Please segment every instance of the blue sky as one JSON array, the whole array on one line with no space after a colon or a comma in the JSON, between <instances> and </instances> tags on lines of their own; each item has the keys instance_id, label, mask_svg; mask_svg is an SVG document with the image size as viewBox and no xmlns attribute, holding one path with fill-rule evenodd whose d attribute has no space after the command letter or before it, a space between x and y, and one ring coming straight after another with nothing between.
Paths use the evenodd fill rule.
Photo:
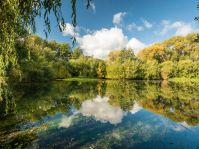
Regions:
<instances>
[{"instance_id":1,"label":"blue sky","mask_svg":"<svg viewBox=\"0 0 199 149\"><path fill-rule=\"evenodd\" d=\"M193 32L197 32L199 27L198 22L194 21L194 17L199 16L199 10L196 8L198 0L93 0L92 7L88 11L85 7L85 0L77 0L77 21L78 25L77 30L78 41L77 44L85 50L83 51L89 55L93 55L103 53L99 50L105 51L107 46L104 47L106 41L102 41L104 36L113 38L112 42L105 39L110 43L107 48L109 50L104 53L107 53L101 57L104 57L111 51L109 48L113 47L114 49L121 48L126 44L130 45L131 49L132 47L139 50L139 43L136 48L137 41L143 44L140 47L142 49L144 45L146 46L156 42L159 42L174 35L179 35L183 36L189 33ZM52 22L51 28L52 30L49 36L49 40L56 40L59 42L71 42L70 37L71 33L66 30L65 34L59 32L55 19L52 14L51 18ZM63 1L62 11L67 23L71 22L70 15L71 17L71 8L70 1ZM37 34L44 37L42 30L42 25L43 20L38 18L37 21L37 26L41 26L37 28ZM97 51L93 50L90 46L85 45L85 41L87 43L93 42L97 44L92 46L95 49L99 47ZM115 41L119 41L120 44L116 43L113 45ZM121 37L115 38L115 36L123 36ZM128 42L133 39L131 43ZM70 31L71 27L68 26ZM103 46L99 44L103 44Z\"/></svg>"}]
</instances>

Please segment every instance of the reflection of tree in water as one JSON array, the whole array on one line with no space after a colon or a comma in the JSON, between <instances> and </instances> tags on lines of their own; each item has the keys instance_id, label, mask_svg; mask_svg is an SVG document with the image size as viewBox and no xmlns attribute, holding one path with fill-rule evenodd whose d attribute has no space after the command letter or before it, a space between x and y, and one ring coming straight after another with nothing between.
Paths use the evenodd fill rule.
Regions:
<instances>
[{"instance_id":1,"label":"reflection of tree in water","mask_svg":"<svg viewBox=\"0 0 199 149\"><path fill-rule=\"evenodd\" d=\"M74 108L80 111L83 101L95 99L99 95L102 97L106 97L109 99L106 104L111 104L107 107L114 107L122 109L122 111L130 112L134 106L141 106L148 110L162 115L177 122L185 122L190 125L199 125L199 84L195 83L179 83L157 82L147 82L139 81L141 82L129 81L110 81L102 81L80 82L75 81L73 82L57 82L46 84L23 84L15 86L13 85L12 89L6 85L1 85L1 118L4 117L1 121L0 128L0 135L1 145L8 141L7 139L12 140L10 144L20 142L24 145L31 143L38 131L43 131L47 130L49 126L42 126L46 123L42 119L45 117L53 116L57 113L70 112L71 108ZM16 127L22 123L28 123L39 122L38 126L30 126L23 131L22 131ZM11 133L12 137L9 137ZM28 140L23 140L25 138Z\"/></svg>"},{"instance_id":2,"label":"reflection of tree in water","mask_svg":"<svg viewBox=\"0 0 199 149\"><path fill-rule=\"evenodd\" d=\"M118 81L108 81L107 86L106 95L110 98L110 102L112 105L119 106L125 111L129 111L132 107L135 102L147 109L156 113L158 113L178 122L186 122L190 125L197 125L199 122L199 83L180 83L158 82L144 82L124 81L126 82Z\"/></svg>"},{"instance_id":3,"label":"reflection of tree in water","mask_svg":"<svg viewBox=\"0 0 199 149\"><path fill-rule=\"evenodd\" d=\"M5 116L5 119L1 119L0 130L0 142L2 145L0 147L7 148L25 147L34 140L38 131L45 131L46 127L49 128L51 125L43 127L43 122L45 125L45 120L41 120L45 117L47 118L53 116L57 113L70 112L71 106L75 106L78 110L81 106L82 102L86 100L95 98L98 94L97 82L93 81L94 82L73 82L58 82L46 84L21 84L13 85L12 95L9 88L9 91L7 86L1 87L2 97L9 97L4 99L1 103L2 109L1 116ZM17 127L21 125L28 125L22 131L20 127ZM8 114L11 114L13 110L17 111L12 115L8 117ZM103 81L99 87L106 85ZM105 90L101 88L101 93L104 94ZM16 104L10 104L14 103L15 100ZM34 126L38 123L38 125Z\"/></svg>"},{"instance_id":4,"label":"reflection of tree in water","mask_svg":"<svg viewBox=\"0 0 199 149\"><path fill-rule=\"evenodd\" d=\"M58 112L65 112L72 106L76 107L76 110L80 108L83 101L96 98L97 95L105 96L109 98L109 102L111 105L121 107L123 111L130 111L135 103L137 103L150 110L164 114L169 117L177 121L188 120L194 121L199 121L198 117L199 107L199 84L186 84L162 82L146 82L124 81L103 81L79 82L76 81L72 82L58 82L47 84L28 84L15 86L12 92L14 95L15 99L13 99L11 93L11 89L7 86L1 86L1 97L4 97L4 100L1 100L1 115L7 115L8 113L12 113L16 110L18 115L23 115L24 119L33 120L38 120L42 117L48 115L53 115Z\"/></svg>"},{"instance_id":5,"label":"reflection of tree in water","mask_svg":"<svg viewBox=\"0 0 199 149\"><path fill-rule=\"evenodd\" d=\"M142 101L141 99L139 103L145 108L156 113L158 113L175 121L180 122L184 122L184 121L190 125L197 125L199 122L199 84L191 83L193 84L179 84L173 83L167 84L166 85L164 81L160 88L160 92L158 89L156 92L158 96L155 98L149 98L146 96ZM147 92L146 95L148 94Z\"/></svg>"},{"instance_id":6,"label":"reflection of tree in water","mask_svg":"<svg viewBox=\"0 0 199 149\"><path fill-rule=\"evenodd\" d=\"M99 80L97 84L98 94L99 95L102 97L106 94L106 89L107 83L103 80Z\"/></svg>"},{"instance_id":7,"label":"reflection of tree in water","mask_svg":"<svg viewBox=\"0 0 199 149\"><path fill-rule=\"evenodd\" d=\"M14 117L14 119L15 119L16 109L16 102L14 97L12 93L12 90L10 85L4 82L0 82L0 117L1 121L0 126L0 148L23 148L25 147L31 142L35 139L35 135L30 131L26 132L21 132L13 133L14 129L15 129L17 120L15 120L11 119ZM18 142L17 143L17 144L14 143Z\"/></svg>"},{"instance_id":8,"label":"reflection of tree in water","mask_svg":"<svg viewBox=\"0 0 199 149\"><path fill-rule=\"evenodd\" d=\"M138 87L136 83L132 81L107 81L106 97L107 96L108 96L112 105L119 106L125 111L127 111L131 109L133 105L134 102L139 99L138 97L139 92L138 91Z\"/></svg>"},{"instance_id":9,"label":"reflection of tree in water","mask_svg":"<svg viewBox=\"0 0 199 149\"><path fill-rule=\"evenodd\" d=\"M2 118L9 115L14 113L16 105L13 97L11 93L11 90L9 86L4 82L1 82L0 80L0 118Z\"/></svg>"}]
</instances>

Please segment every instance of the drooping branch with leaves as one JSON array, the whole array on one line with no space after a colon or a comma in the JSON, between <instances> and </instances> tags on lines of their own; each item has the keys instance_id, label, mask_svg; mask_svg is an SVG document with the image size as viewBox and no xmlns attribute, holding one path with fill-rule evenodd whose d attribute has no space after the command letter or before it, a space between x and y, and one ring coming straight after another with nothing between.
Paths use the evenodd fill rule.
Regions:
<instances>
[{"instance_id":1,"label":"drooping branch with leaves","mask_svg":"<svg viewBox=\"0 0 199 149\"><path fill-rule=\"evenodd\" d=\"M1 64L0 71L0 76L6 76L7 71L9 71L10 67L14 67L17 66L17 55L15 47L15 43L20 39L24 39L22 37L28 34L29 32L34 33L36 30L36 25L35 20L37 16L43 17L45 26L43 30L47 37L51 30L50 15L50 14L54 14L56 18L57 24L60 31L64 29L59 26L65 27L65 20L62 13L61 9L62 3L63 5L62 0L30 0L26 1L22 0L3 0L1 1L0 2L0 66ZM76 5L77 1L75 0L71 0L72 16L71 14L72 20L72 24L75 28L77 23L76 18ZM91 0L86 0L86 7L88 8L90 5ZM75 37L74 36L73 41L75 41Z\"/></svg>"}]
</instances>

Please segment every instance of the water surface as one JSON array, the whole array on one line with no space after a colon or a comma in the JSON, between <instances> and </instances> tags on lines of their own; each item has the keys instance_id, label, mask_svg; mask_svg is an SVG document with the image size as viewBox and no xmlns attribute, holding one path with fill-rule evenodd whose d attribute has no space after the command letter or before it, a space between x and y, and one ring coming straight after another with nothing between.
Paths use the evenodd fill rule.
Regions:
<instances>
[{"instance_id":1,"label":"water surface","mask_svg":"<svg viewBox=\"0 0 199 149\"><path fill-rule=\"evenodd\" d=\"M68 81L66 82L62 81L39 84L28 84L12 85L5 90L9 94L9 98L1 103L0 138L0 148L101 148L179 148L199 148L199 84L195 83L174 83L162 82L124 81L103 81Z\"/></svg>"}]
</instances>

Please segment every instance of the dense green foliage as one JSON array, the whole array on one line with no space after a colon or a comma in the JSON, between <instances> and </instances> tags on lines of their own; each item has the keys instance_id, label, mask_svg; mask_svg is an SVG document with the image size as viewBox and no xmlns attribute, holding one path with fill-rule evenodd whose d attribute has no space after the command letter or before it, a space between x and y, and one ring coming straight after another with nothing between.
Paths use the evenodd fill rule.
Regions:
<instances>
[{"instance_id":1,"label":"dense green foliage","mask_svg":"<svg viewBox=\"0 0 199 149\"><path fill-rule=\"evenodd\" d=\"M62 4L62 0L30 0L26 1L22 0L4 0L0 2L0 66L1 64L0 71L0 77L5 80L5 77L9 77L7 73L12 69L19 67L18 62L18 58L16 54L17 53L15 44L17 44L21 38L27 37L30 32L35 32L36 28L35 21L36 17L43 17L44 23L44 31L47 37L48 33L50 33L51 29L50 15L54 14L57 24L61 32L65 27L65 23L61 9ZM72 18L72 23L75 28L76 25L76 0L71 0ZM90 5L90 0L87 0L87 9ZM75 41L75 37L73 37L73 41Z\"/></svg>"},{"instance_id":2,"label":"dense green foliage","mask_svg":"<svg viewBox=\"0 0 199 149\"><path fill-rule=\"evenodd\" d=\"M198 78L199 76L198 74L199 70L199 50L198 35L196 34L190 34L185 37L184 37L179 36L173 37L161 43L155 44L143 50L138 54L139 58L145 61L147 61L154 60L158 62L159 72L160 75L162 79L166 79L174 77L196 78Z\"/></svg>"},{"instance_id":3,"label":"dense green foliage","mask_svg":"<svg viewBox=\"0 0 199 149\"><path fill-rule=\"evenodd\" d=\"M26 38L21 38L15 45L16 53L18 60L18 67L7 67L9 68L7 72L10 80L19 81L32 82L45 81L75 77L88 78L101 78L114 79L155 80L175 78L199 78L199 44L196 40L197 36L196 34L191 34L185 37L174 37L161 43L156 44L144 49L136 57L134 54L132 49L128 49L119 50L111 52L106 60L97 59L90 56L85 56L79 47L72 49L68 43L58 43L54 41L50 41L44 40L37 36L33 35L29 36Z\"/></svg>"},{"instance_id":4,"label":"dense green foliage","mask_svg":"<svg viewBox=\"0 0 199 149\"><path fill-rule=\"evenodd\" d=\"M37 36L32 35L25 39L21 39L16 45L18 61L19 67L12 68L8 71L10 80L15 81L31 82L46 81L58 79L62 79L71 77L75 77L104 78L106 73L105 69L105 62L101 60L86 56L84 56L80 48L75 48L73 51L68 44L64 43L58 43L54 41L48 41L44 40Z\"/></svg>"},{"instance_id":5,"label":"dense green foliage","mask_svg":"<svg viewBox=\"0 0 199 149\"><path fill-rule=\"evenodd\" d=\"M158 43L151 46L142 50L138 55L139 56L134 56L132 50L128 50L114 51L109 54L109 59L107 65L107 78L120 79L142 79L155 80L159 79L180 78L184 77L185 78L199 78L199 51L198 34L190 34L185 37L177 36L169 39L161 43Z\"/></svg>"}]
</instances>

